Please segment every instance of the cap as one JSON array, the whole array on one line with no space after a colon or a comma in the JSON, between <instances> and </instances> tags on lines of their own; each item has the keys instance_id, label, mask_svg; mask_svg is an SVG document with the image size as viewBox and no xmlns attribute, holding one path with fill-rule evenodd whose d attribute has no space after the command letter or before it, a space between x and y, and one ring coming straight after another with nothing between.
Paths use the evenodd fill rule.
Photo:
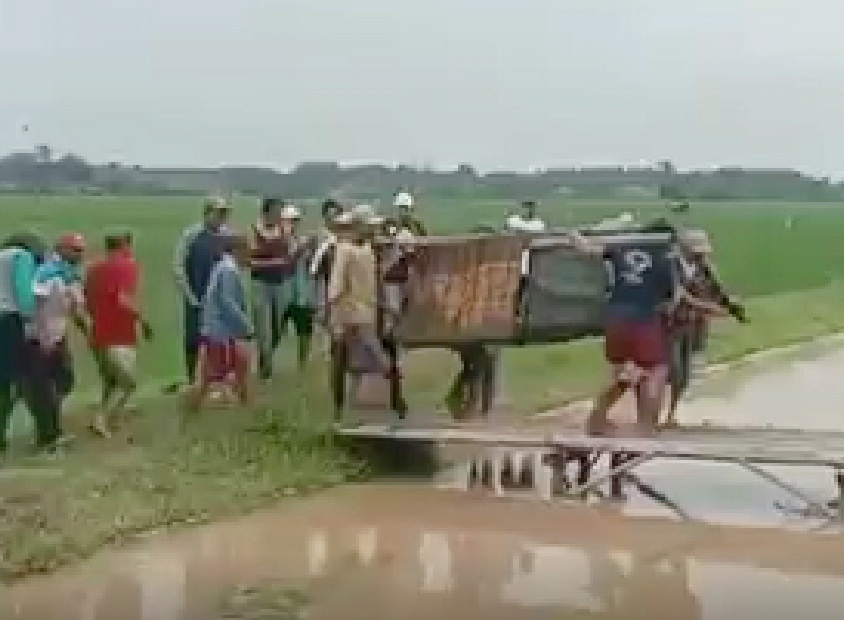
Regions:
<instances>
[{"instance_id":1,"label":"cap","mask_svg":"<svg viewBox=\"0 0 844 620\"><path fill-rule=\"evenodd\" d=\"M82 252L85 250L86 244L84 236L79 233L67 233L60 235L56 242L56 248L60 250L65 250L78 252Z\"/></svg>"},{"instance_id":2,"label":"cap","mask_svg":"<svg viewBox=\"0 0 844 620\"><path fill-rule=\"evenodd\" d=\"M695 254L708 254L712 253L713 249L707 233L702 230L687 229L682 231L679 235L680 244L689 251Z\"/></svg>"},{"instance_id":3,"label":"cap","mask_svg":"<svg viewBox=\"0 0 844 620\"><path fill-rule=\"evenodd\" d=\"M394 197L393 204L394 207L403 208L412 208L414 205L414 201L413 197L410 193L405 191L402 191L397 193Z\"/></svg>"},{"instance_id":4,"label":"cap","mask_svg":"<svg viewBox=\"0 0 844 620\"><path fill-rule=\"evenodd\" d=\"M292 204L286 204L281 210L279 215L282 219L291 220L297 220L301 218L301 214L298 208L297 208Z\"/></svg>"}]
</instances>

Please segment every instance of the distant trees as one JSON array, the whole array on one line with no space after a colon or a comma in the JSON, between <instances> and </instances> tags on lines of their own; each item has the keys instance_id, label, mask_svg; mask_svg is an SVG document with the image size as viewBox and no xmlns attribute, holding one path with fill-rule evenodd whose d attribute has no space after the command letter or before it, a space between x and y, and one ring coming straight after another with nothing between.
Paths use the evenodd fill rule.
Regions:
<instances>
[{"instance_id":1,"label":"distant trees","mask_svg":"<svg viewBox=\"0 0 844 620\"><path fill-rule=\"evenodd\" d=\"M9 190L75 190L141 193L173 193L221 191L303 198L321 198L329 195L370 200L387 199L398 187L407 187L429 196L452 197L462 196L514 200L552 196L603 198L655 197L669 201L747 199L844 200L844 188L827 178L814 178L792 170L754 170L727 168L711 171L679 172L670 160L663 160L652 166L626 167L615 166L538 170L527 173L509 172L482 173L466 161L447 171L401 164L392 166L374 164L346 167L334 162L304 162L288 173L258 167L228 167L217 169L152 169L113 161L103 165L91 164L78 154L67 153L58 157L50 145L42 144L29 151L12 153L0 158L0 185Z\"/></svg>"}]
</instances>

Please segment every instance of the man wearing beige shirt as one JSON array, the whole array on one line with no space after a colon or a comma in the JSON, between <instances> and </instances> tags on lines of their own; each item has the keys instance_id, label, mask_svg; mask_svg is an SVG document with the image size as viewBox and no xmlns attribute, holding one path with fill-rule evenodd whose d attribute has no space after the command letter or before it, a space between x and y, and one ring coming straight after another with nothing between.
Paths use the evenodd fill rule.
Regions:
<instances>
[{"instance_id":1,"label":"man wearing beige shirt","mask_svg":"<svg viewBox=\"0 0 844 620\"><path fill-rule=\"evenodd\" d=\"M370 241L372 227L377 224L377 218L367 209L360 208L341 215L335 220L337 227L337 244L327 292L328 323L332 334L332 386L335 408L335 416L339 419L344 408L346 391L345 376L347 372L377 372L391 378L395 371L379 340L376 329L378 301L378 291L375 254Z\"/></svg>"}]
</instances>

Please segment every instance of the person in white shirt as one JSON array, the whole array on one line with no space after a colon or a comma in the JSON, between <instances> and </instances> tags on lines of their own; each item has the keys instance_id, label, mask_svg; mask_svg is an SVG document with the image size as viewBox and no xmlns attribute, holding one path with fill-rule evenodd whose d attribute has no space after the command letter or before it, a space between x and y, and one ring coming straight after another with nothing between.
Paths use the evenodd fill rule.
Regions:
<instances>
[{"instance_id":1,"label":"person in white shirt","mask_svg":"<svg viewBox=\"0 0 844 620\"><path fill-rule=\"evenodd\" d=\"M506 227L509 231L527 233L541 233L546 231L547 227L546 223L537 214L537 203L533 201L524 201L521 205L522 211L519 213L512 214L507 218Z\"/></svg>"}]
</instances>

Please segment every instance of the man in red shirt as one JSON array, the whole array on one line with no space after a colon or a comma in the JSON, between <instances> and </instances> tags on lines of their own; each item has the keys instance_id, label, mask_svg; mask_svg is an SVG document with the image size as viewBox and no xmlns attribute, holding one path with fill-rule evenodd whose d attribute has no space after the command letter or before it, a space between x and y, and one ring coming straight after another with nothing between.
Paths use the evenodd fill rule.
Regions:
<instances>
[{"instance_id":1,"label":"man in red shirt","mask_svg":"<svg viewBox=\"0 0 844 620\"><path fill-rule=\"evenodd\" d=\"M106 256L88 266L85 282L86 305L92 321L91 336L91 345L103 384L100 410L91 425L91 430L105 438L111 435L109 425L115 423L114 415L124 408L136 387L136 362L137 328L139 324L146 340L151 337L151 329L140 313L136 299L140 272L131 250L131 236L125 233L107 235L105 240Z\"/></svg>"}]
</instances>

